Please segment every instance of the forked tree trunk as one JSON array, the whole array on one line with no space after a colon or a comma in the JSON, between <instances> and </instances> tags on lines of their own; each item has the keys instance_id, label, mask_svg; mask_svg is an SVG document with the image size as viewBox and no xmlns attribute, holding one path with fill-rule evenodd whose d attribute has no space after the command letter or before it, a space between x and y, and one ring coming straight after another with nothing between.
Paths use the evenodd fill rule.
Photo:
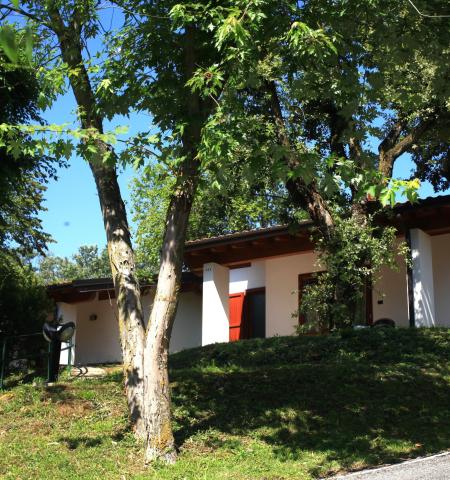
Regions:
<instances>
[{"instance_id":1,"label":"forked tree trunk","mask_svg":"<svg viewBox=\"0 0 450 480\"><path fill-rule=\"evenodd\" d=\"M172 198L168 213L157 288L146 337L144 362L147 429L148 436L145 460L148 463L156 459L161 459L169 463L175 462L176 452L171 422L171 399L168 372L168 357L170 337L176 313L179 294L181 286L184 246L188 221L196 186L192 181L184 181Z\"/></svg>"},{"instance_id":2,"label":"forked tree trunk","mask_svg":"<svg viewBox=\"0 0 450 480\"><path fill-rule=\"evenodd\" d=\"M136 272L134 254L125 209L117 179L116 168L105 162L104 154L114 155L111 146L97 138L93 140L97 153L90 156L88 160L96 183L106 234L109 257L116 294L118 310L118 319L124 366L124 380L131 422L138 437L145 438L146 434L143 397L144 387L143 362L144 340L144 323L139 284ZM81 126L85 129L92 129L99 134L103 133L103 119L98 113L96 101L82 55L81 36L81 22L73 21L66 26L55 3L50 2L47 6L51 26L58 39L62 57L72 71L77 72L68 78L77 103Z\"/></svg>"},{"instance_id":3,"label":"forked tree trunk","mask_svg":"<svg viewBox=\"0 0 450 480\"><path fill-rule=\"evenodd\" d=\"M167 211L165 231L162 248L158 282L145 340L145 352L144 356L146 420L148 438L145 459L146 463L159 459L169 463L174 462L177 457L171 422L171 400L168 371L169 342L177 308L183 264L184 247L189 218L200 174L200 163L198 157L198 149L201 139L201 128L213 107L209 101L205 101L197 94L187 89L185 103L187 123L182 137L184 159L177 176L177 182ZM184 67L185 81L191 78L196 68L195 49L195 30L187 26L184 38Z\"/></svg>"}]
</instances>

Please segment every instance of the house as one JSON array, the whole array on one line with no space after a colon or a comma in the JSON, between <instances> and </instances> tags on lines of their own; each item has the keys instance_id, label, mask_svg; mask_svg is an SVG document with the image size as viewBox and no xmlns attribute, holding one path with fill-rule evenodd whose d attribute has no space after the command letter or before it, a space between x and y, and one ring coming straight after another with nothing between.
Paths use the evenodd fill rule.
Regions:
<instances>
[{"instance_id":1,"label":"house","mask_svg":"<svg viewBox=\"0 0 450 480\"><path fill-rule=\"evenodd\" d=\"M72 341L72 348L61 352L61 364L71 363L77 365L97 364L102 363L116 363L121 361L121 351L114 286L111 278L99 278L101 279L77 280L48 287L48 294L55 302L58 308L58 315L65 322L73 321L77 327ZM177 327L173 329L170 347L172 351L178 351L183 349L201 345L201 311L202 307L201 284L201 279L192 274L183 273L181 290L177 316L175 322ZM145 318L149 318L150 310L154 295L156 285L149 282L142 282L141 287L143 308ZM62 346L67 347L67 343Z\"/></svg>"},{"instance_id":2,"label":"house","mask_svg":"<svg viewBox=\"0 0 450 480\"><path fill-rule=\"evenodd\" d=\"M170 344L171 352L191 347L252 337L265 337L294 334L297 323L306 320L296 315L302 289L312 278L312 274L320 269L310 238L311 222L305 221L294 231L284 225L230 234L187 242L185 250L185 263L189 270L183 277L180 301ZM422 200L416 204L399 204L386 222L397 227L399 241L407 241L413 254L410 268L400 259L398 272L385 268L380 281L366 294L365 321L369 324L380 318L390 318L400 327L450 327L450 195ZM49 287L49 294L54 298L65 321L73 320L78 325L71 354L76 364L119 362L121 357L113 286L110 279L100 279L74 282ZM148 319L155 285L145 283L142 287L144 308Z\"/></svg>"}]
</instances>

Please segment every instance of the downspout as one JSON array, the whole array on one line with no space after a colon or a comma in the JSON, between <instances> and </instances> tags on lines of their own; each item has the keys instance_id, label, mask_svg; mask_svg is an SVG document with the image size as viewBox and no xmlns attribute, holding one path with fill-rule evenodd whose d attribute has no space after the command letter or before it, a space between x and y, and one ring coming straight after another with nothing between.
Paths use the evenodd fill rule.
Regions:
<instances>
[{"instance_id":1,"label":"downspout","mask_svg":"<svg viewBox=\"0 0 450 480\"><path fill-rule=\"evenodd\" d=\"M407 228L405 234L405 238L408 249L407 270L407 284L408 300L408 304L409 324L410 328L414 328L416 326L415 319L414 293L413 271L412 268L412 254L411 237L411 233L409 228Z\"/></svg>"}]
</instances>

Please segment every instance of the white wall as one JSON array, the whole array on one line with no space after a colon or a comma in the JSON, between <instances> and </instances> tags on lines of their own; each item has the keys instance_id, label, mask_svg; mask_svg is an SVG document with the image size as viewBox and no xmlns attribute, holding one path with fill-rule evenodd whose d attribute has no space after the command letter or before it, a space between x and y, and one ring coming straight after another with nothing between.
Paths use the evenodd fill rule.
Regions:
<instances>
[{"instance_id":1,"label":"white wall","mask_svg":"<svg viewBox=\"0 0 450 480\"><path fill-rule=\"evenodd\" d=\"M216 263L209 263L204 265L203 274L202 322L202 345L221 342L227 342L229 339L229 269Z\"/></svg>"},{"instance_id":2,"label":"white wall","mask_svg":"<svg viewBox=\"0 0 450 480\"><path fill-rule=\"evenodd\" d=\"M142 300L142 304L143 308L144 318L145 325L147 325L151 311L151 309L153 302L155 294L155 290L153 287L151 290L146 292L144 296L143 294L141 298Z\"/></svg>"},{"instance_id":3,"label":"white wall","mask_svg":"<svg viewBox=\"0 0 450 480\"><path fill-rule=\"evenodd\" d=\"M431 237L433 260L434 291L436 322L436 326L443 326L450 327L450 234L444 234Z\"/></svg>"},{"instance_id":4,"label":"white wall","mask_svg":"<svg viewBox=\"0 0 450 480\"><path fill-rule=\"evenodd\" d=\"M91 301L75 304L77 311L76 350L75 364L79 365L83 365L95 363L114 363L121 362L121 350L118 323L116 318L117 310L115 300L104 300L100 301L96 299ZM92 315L97 315L97 319L93 321L88 318Z\"/></svg>"},{"instance_id":5,"label":"white wall","mask_svg":"<svg viewBox=\"0 0 450 480\"><path fill-rule=\"evenodd\" d=\"M406 261L399 256L397 259L398 271L393 270L387 267L382 268L381 273L381 280L375 283L373 290L373 321L383 318L389 318L395 321L396 325L402 327L409 327L408 301Z\"/></svg>"},{"instance_id":6,"label":"white wall","mask_svg":"<svg viewBox=\"0 0 450 480\"><path fill-rule=\"evenodd\" d=\"M117 309L115 300L101 300L95 300L73 304L58 303L65 322L74 321L76 325L76 332L73 339L74 345L72 356L72 363L78 365L105 363L120 363L122 359L118 324L117 319ZM187 348L200 346L202 339L202 327L201 323L202 305L201 292L182 292L180 296L179 305L172 332L170 347L170 353ZM148 321L150 311L154 296L154 289L142 297L145 321ZM61 353L60 364L67 364L68 350ZM97 315L97 319L93 321L88 319L93 314Z\"/></svg>"},{"instance_id":7,"label":"white wall","mask_svg":"<svg viewBox=\"0 0 450 480\"><path fill-rule=\"evenodd\" d=\"M233 269L230 269L230 279L229 292L230 294L243 292L250 289L264 287L265 285L265 260L260 261L253 261L250 267Z\"/></svg>"},{"instance_id":8,"label":"white wall","mask_svg":"<svg viewBox=\"0 0 450 480\"><path fill-rule=\"evenodd\" d=\"M411 229L412 272L413 280L414 303L415 323L416 327L431 327L436 325L435 313L434 296L433 261L431 237L423 231L419 229Z\"/></svg>"},{"instance_id":9,"label":"white wall","mask_svg":"<svg viewBox=\"0 0 450 480\"><path fill-rule=\"evenodd\" d=\"M321 270L316 263L316 255L312 252L304 253L269 259L266 260L266 337L277 335L289 335L293 334L298 323L298 318L291 315L298 310L298 275L317 271Z\"/></svg>"},{"instance_id":10,"label":"white wall","mask_svg":"<svg viewBox=\"0 0 450 480\"><path fill-rule=\"evenodd\" d=\"M169 349L170 354L187 348L192 348L197 346L201 346L202 336L202 297L201 292L182 292L180 294L178 307L172 331ZM142 298L145 324L148 322L155 294L155 288L146 293Z\"/></svg>"},{"instance_id":11,"label":"white wall","mask_svg":"<svg viewBox=\"0 0 450 480\"><path fill-rule=\"evenodd\" d=\"M59 303L58 308L58 314L60 319L62 316L62 323L74 322L77 326L77 309L75 305L64 303ZM60 365L68 365L69 357L69 349L61 351L60 358ZM76 347L75 348L76 341L76 329L75 333L72 339L71 358L71 362L73 365L75 361ZM67 343L61 343L61 349L66 348L70 345Z\"/></svg>"},{"instance_id":12,"label":"white wall","mask_svg":"<svg viewBox=\"0 0 450 480\"><path fill-rule=\"evenodd\" d=\"M190 348L201 346L202 342L202 297L201 292L186 292L181 293L177 313L172 332L170 343L170 351L171 353Z\"/></svg>"}]
</instances>

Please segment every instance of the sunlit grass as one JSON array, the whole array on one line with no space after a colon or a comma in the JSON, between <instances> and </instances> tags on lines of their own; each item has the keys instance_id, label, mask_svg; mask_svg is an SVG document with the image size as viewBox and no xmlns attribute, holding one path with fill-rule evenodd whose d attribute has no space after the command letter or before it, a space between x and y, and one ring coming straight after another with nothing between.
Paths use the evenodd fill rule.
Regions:
<instances>
[{"instance_id":1,"label":"sunlit grass","mask_svg":"<svg viewBox=\"0 0 450 480\"><path fill-rule=\"evenodd\" d=\"M183 352L171 358L171 371L175 434L180 449L179 462L173 466L155 465L146 469L142 465L143 446L130 434L120 372L113 372L103 379L71 379L66 377L55 387L17 385L0 393L0 478L11 479L183 479L308 479L441 451L450 447L450 332L443 330L369 330L315 338L283 337L212 346Z\"/></svg>"}]
</instances>

